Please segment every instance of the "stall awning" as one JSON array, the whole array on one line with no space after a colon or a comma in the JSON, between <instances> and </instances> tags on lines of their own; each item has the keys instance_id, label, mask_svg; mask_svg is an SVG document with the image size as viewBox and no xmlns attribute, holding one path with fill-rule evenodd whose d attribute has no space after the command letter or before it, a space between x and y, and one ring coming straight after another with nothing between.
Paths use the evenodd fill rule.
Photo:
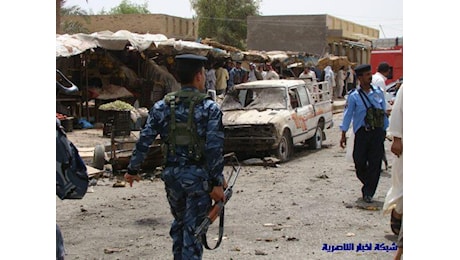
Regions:
<instances>
[{"instance_id":1,"label":"stall awning","mask_svg":"<svg viewBox=\"0 0 460 260\"><path fill-rule=\"evenodd\" d=\"M86 35L79 34L71 35L66 34L64 35L56 35L56 57L68 57L80 54L89 49L96 48L97 44L95 40L90 37L86 37Z\"/></svg>"},{"instance_id":2,"label":"stall awning","mask_svg":"<svg viewBox=\"0 0 460 260\"><path fill-rule=\"evenodd\" d=\"M114 33L109 31L103 31L90 34L84 34L82 33L71 35L66 34L62 35L56 35L56 57L67 57L79 54L89 49L93 49L98 47L110 50L123 50L128 43L133 48L142 51L152 47L156 48L160 43L169 40L164 34L141 34L133 33L125 30L121 30Z\"/></svg>"},{"instance_id":3,"label":"stall awning","mask_svg":"<svg viewBox=\"0 0 460 260\"><path fill-rule=\"evenodd\" d=\"M180 40L176 40L173 38L171 38L161 42L157 45L157 49L162 52L165 53L170 54L175 53L173 54L190 53L205 56L212 50L213 50L213 47L197 42Z\"/></svg>"}]
</instances>

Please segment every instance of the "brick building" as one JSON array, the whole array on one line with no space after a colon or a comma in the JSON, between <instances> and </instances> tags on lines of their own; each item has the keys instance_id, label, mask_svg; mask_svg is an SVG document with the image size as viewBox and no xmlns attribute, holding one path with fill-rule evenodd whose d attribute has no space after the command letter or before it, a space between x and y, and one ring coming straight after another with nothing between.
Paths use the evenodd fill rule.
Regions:
<instances>
[{"instance_id":1,"label":"brick building","mask_svg":"<svg viewBox=\"0 0 460 260\"><path fill-rule=\"evenodd\" d=\"M338 56L347 56L350 61L358 63L368 63L370 59L370 53L372 46L372 40L379 39L379 30L361 25L328 15L284 15L280 16L252 16L248 17L247 43L248 49L257 50L269 50L292 51L305 52L320 57L328 53Z\"/></svg>"},{"instance_id":2,"label":"brick building","mask_svg":"<svg viewBox=\"0 0 460 260\"><path fill-rule=\"evenodd\" d=\"M178 17L162 14L124 14L120 15L100 15L78 16L65 16L61 17L61 22L72 21L81 23L90 33L108 30L114 32L121 30L129 30L127 31L143 34L147 33L156 34L163 34L169 38L173 38L185 40L196 40L198 36L198 29L196 21L192 19Z\"/></svg>"}]
</instances>

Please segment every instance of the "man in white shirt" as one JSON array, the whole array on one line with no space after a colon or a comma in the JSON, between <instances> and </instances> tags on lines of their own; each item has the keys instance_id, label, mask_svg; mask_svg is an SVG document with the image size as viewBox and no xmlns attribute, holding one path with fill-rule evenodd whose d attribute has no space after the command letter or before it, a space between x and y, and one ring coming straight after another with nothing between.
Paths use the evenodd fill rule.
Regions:
<instances>
[{"instance_id":1,"label":"man in white shirt","mask_svg":"<svg viewBox=\"0 0 460 260\"><path fill-rule=\"evenodd\" d=\"M262 77L262 79L265 79L266 77L267 71L263 70L265 69L265 65L262 63L263 64L259 64L257 68L257 70L260 74Z\"/></svg>"},{"instance_id":2,"label":"man in white shirt","mask_svg":"<svg viewBox=\"0 0 460 260\"><path fill-rule=\"evenodd\" d=\"M387 80L389 76L391 71L390 69L390 65L386 62L381 62L378 66L377 71L372 77L372 85L378 87L385 93L386 89L386 80ZM387 113L390 113L392 109L391 100L387 100L387 95L385 95L385 96L387 103Z\"/></svg>"},{"instance_id":3,"label":"man in white shirt","mask_svg":"<svg viewBox=\"0 0 460 260\"><path fill-rule=\"evenodd\" d=\"M324 68L324 80L328 82L329 89L330 93L329 93L332 97L334 93L336 87L335 74L332 69L329 65Z\"/></svg>"},{"instance_id":4,"label":"man in white shirt","mask_svg":"<svg viewBox=\"0 0 460 260\"><path fill-rule=\"evenodd\" d=\"M345 80L346 74L344 70L344 66L342 66L338 71L335 78L336 82L336 86L335 98L343 98L342 96L344 85L345 87Z\"/></svg>"},{"instance_id":5,"label":"man in white shirt","mask_svg":"<svg viewBox=\"0 0 460 260\"><path fill-rule=\"evenodd\" d=\"M268 64L267 66L269 70L268 71L265 78L263 79L270 80L278 80L280 78L278 73L276 72L272 66L273 65Z\"/></svg>"},{"instance_id":6,"label":"man in white shirt","mask_svg":"<svg viewBox=\"0 0 460 260\"><path fill-rule=\"evenodd\" d=\"M299 75L299 79L309 79L314 82L316 82L316 75L314 71L313 71L306 65L303 72Z\"/></svg>"},{"instance_id":7,"label":"man in white shirt","mask_svg":"<svg viewBox=\"0 0 460 260\"><path fill-rule=\"evenodd\" d=\"M215 90L216 80L215 70L213 66L210 66L206 71L206 83L205 87L206 91L211 90Z\"/></svg>"},{"instance_id":8,"label":"man in white shirt","mask_svg":"<svg viewBox=\"0 0 460 260\"><path fill-rule=\"evenodd\" d=\"M377 71L376 73L372 75L372 83L371 81L372 86L379 87L385 94L386 85L386 80L390 73L390 67L388 63L386 62L381 62L378 66ZM392 105L389 102L386 95L385 95L386 105L387 110L386 111L387 115L390 115L392 109ZM383 162L384 160L386 170L388 167L388 162L385 153L384 152Z\"/></svg>"},{"instance_id":9,"label":"man in white shirt","mask_svg":"<svg viewBox=\"0 0 460 260\"><path fill-rule=\"evenodd\" d=\"M390 73L390 67L388 63L386 62L381 62L378 66L377 72L372 76L372 85L380 87L382 91L385 91L386 83L385 83Z\"/></svg>"},{"instance_id":10,"label":"man in white shirt","mask_svg":"<svg viewBox=\"0 0 460 260\"><path fill-rule=\"evenodd\" d=\"M256 67L254 63L250 63L249 65L250 69L248 77L248 81L254 81L263 79L261 73L255 69L257 68Z\"/></svg>"}]
</instances>

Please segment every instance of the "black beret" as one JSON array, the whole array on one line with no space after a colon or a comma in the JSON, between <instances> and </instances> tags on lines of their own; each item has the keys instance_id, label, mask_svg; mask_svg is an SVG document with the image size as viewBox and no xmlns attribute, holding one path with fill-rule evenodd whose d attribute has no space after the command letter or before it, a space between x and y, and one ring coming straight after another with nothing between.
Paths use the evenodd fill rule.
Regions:
<instances>
[{"instance_id":1,"label":"black beret","mask_svg":"<svg viewBox=\"0 0 460 260\"><path fill-rule=\"evenodd\" d=\"M202 62L207 61L207 59L206 57L193 54L180 54L182 55L178 55L174 58L177 60L187 60L204 61Z\"/></svg>"},{"instance_id":2,"label":"black beret","mask_svg":"<svg viewBox=\"0 0 460 260\"><path fill-rule=\"evenodd\" d=\"M371 71L371 65L367 64L360 64L362 65L358 65L354 70L357 76L361 76L364 72Z\"/></svg>"}]
</instances>

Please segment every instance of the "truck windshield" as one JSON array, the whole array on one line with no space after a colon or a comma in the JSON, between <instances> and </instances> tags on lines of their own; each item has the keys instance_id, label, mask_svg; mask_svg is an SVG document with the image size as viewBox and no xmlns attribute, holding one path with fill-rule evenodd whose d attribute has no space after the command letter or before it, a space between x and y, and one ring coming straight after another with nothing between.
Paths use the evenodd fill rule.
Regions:
<instances>
[{"instance_id":1,"label":"truck windshield","mask_svg":"<svg viewBox=\"0 0 460 260\"><path fill-rule=\"evenodd\" d=\"M255 109L259 110L272 109L287 109L286 100L286 93L285 88L248 88L246 89L235 89L226 95L222 103L221 108L223 111L236 110L242 110Z\"/></svg>"}]
</instances>

